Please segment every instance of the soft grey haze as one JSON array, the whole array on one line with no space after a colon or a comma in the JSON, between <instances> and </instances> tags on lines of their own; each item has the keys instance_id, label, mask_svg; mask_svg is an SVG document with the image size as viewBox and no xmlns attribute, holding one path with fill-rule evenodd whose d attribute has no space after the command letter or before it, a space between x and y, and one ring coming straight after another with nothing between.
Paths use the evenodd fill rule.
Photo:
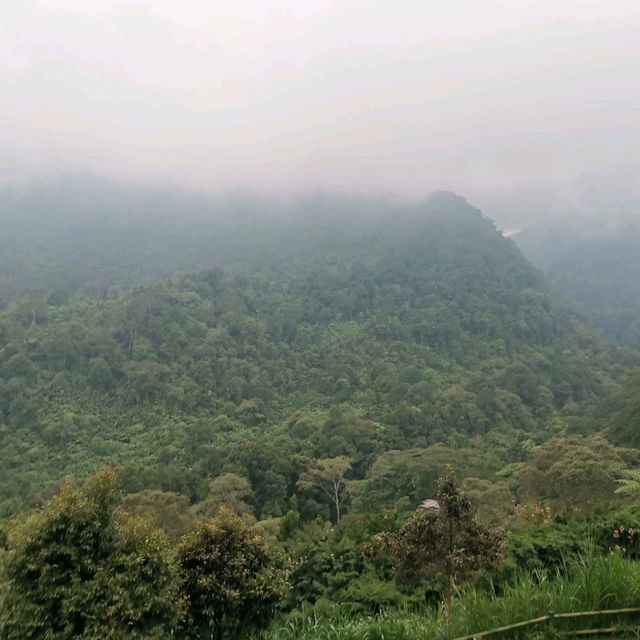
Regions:
<instances>
[{"instance_id":1,"label":"soft grey haze","mask_svg":"<svg viewBox=\"0 0 640 640\"><path fill-rule=\"evenodd\" d=\"M122 178L142 178L217 189L249 185L264 192L314 188L396 191L416 195L437 188L458 189L470 194L536 181L572 182L587 171L620 171L636 180L640 159L640 5L639 0L378 0L1 0L0 5L0 173L5 180L61 171L90 171Z\"/></svg>"}]
</instances>

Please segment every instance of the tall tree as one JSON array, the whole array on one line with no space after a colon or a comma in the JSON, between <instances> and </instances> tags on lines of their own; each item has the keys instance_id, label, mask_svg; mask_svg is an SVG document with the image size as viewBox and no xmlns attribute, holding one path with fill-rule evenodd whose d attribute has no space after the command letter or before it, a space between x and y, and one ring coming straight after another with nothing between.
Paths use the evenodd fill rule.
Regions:
<instances>
[{"instance_id":1,"label":"tall tree","mask_svg":"<svg viewBox=\"0 0 640 640\"><path fill-rule=\"evenodd\" d=\"M318 488L329 498L336 512L336 524L339 524L343 505L349 495L349 487L345 475L351 468L351 460L345 456L339 456L332 458L328 458L315 461L307 471L302 474L298 482L298 486L303 489Z\"/></svg>"},{"instance_id":2,"label":"tall tree","mask_svg":"<svg viewBox=\"0 0 640 640\"><path fill-rule=\"evenodd\" d=\"M245 477L232 473L224 473L211 480L209 485L210 493L206 499L197 505L195 512L199 518L210 518L216 516L220 507L225 506L238 514L252 514L252 509L250 503L254 495L250 481Z\"/></svg>"},{"instance_id":3,"label":"tall tree","mask_svg":"<svg viewBox=\"0 0 640 640\"><path fill-rule=\"evenodd\" d=\"M497 562L504 552L504 536L499 530L481 525L475 518L471 502L458 486L453 473L450 469L438 482L437 500L439 509L419 509L398 532L386 536L396 561L397 576L402 581L418 585L425 577L443 575L445 580L445 603L447 618L447 628L450 636L452 623L452 586L454 581L459 582L467 579L472 572L492 565Z\"/></svg>"}]
</instances>

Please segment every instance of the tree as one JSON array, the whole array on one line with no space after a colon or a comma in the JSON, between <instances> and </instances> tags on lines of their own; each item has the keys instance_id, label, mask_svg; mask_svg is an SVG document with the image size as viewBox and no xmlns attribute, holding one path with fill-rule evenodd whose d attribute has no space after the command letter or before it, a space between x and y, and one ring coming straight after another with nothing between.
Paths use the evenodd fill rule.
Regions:
<instances>
[{"instance_id":1,"label":"tree","mask_svg":"<svg viewBox=\"0 0 640 640\"><path fill-rule=\"evenodd\" d=\"M152 522L155 526L164 531L172 542L176 542L183 535L193 528L195 524L195 516L188 499L184 494L149 489L123 496L121 509L128 513L140 516Z\"/></svg>"},{"instance_id":2,"label":"tree","mask_svg":"<svg viewBox=\"0 0 640 640\"><path fill-rule=\"evenodd\" d=\"M397 533L385 535L396 561L396 569L399 580L417 585L426 577L441 574L445 579L445 603L447 615L447 626L450 635L452 618L451 607L452 583L467 579L472 572L495 564L504 553L504 537L499 530L483 526L476 521L471 502L458 486L451 470L438 481L437 499L439 506L438 510L419 509Z\"/></svg>"},{"instance_id":3,"label":"tree","mask_svg":"<svg viewBox=\"0 0 640 640\"><path fill-rule=\"evenodd\" d=\"M176 572L169 558L167 538L146 521L115 511L118 494L115 473L109 468L104 468L82 489L71 483L64 484L59 493L40 510L34 513L9 536L9 549L3 567L5 586L0 614L0 636L5 640L48 637L60 640L83 638L161 639L167 636L178 621L180 605Z\"/></svg>"},{"instance_id":4,"label":"tree","mask_svg":"<svg viewBox=\"0 0 640 640\"><path fill-rule=\"evenodd\" d=\"M196 506L195 511L197 516L206 518L210 518L216 516L220 507L225 506L237 514L252 514L252 508L248 503L254 496L250 481L246 478L233 473L225 473L214 478L210 483L210 493L208 497Z\"/></svg>"},{"instance_id":5,"label":"tree","mask_svg":"<svg viewBox=\"0 0 640 640\"><path fill-rule=\"evenodd\" d=\"M523 497L549 499L554 507L583 508L590 503L610 499L615 489L616 481L624 472L627 465L623 456L630 452L620 449L616 449L603 438L598 436L590 438L574 436L566 438L555 438L533 449L529 460L524 466L520 475L520 486Z\"/></svg>"},{"instance_id":6,"label":"tree","mask_svg":"<svg viewBox=\"0 0 640 640\"><path fill-rule=\"evenodd\" d=\"M359 498L366 508L371 509L382 504L397 504L400 499L405 498L410 504L417 505L423 500L425 495L431 495L437 491L438 478L445 473L449 463L457 467L463 467L466 474L484 479L495 479L495 472L501 467L497 457L478 448L467 448L453 449L442 444L437 444L430 447L388 451L379 456L371 467Z\"/></svg>"},{"instance_id":7,"label":"tree","mask_svg":"<svg viewBox=\"0 0 640 640\"><path fill-rule=\"evenodd\" d=\"M247 521L223 506L217 517L202 523L192 532L183 537L178 546L178 562L181 575L182 590L186 600L186 624L192 631L203 632L208 629L219 639L226 630L238 634L242 628L266 621L287 589L287 577L285 572L276 566L261 538L252 530Z\"/></svg>"},{"instance_id":8,"label":"tree","mask_svg":"<svg viewBox=\"0 0 640 640\"><path fill-rule=\"evenodd\" d=\"M97 389L104 390L108 389L112 382L113 376L110 367L104 358L100 357L95 357L90 359L87 374L87 382Z\"/></svg>"},{"instance_id":9,"label":"tree","mask_svg":"<svg viewBox=\"0 0 640 640\"><path fill-rule=\"evenodd\" d=\"M509 526L514 517L514 497L506 480L500 478L491 480L475 478L466 478L463 483L463 489L477 508L477 517L479 522L488 526Z\"/></svg>"},{"instance_id":10,"label":"tree","mask_svg":"<svg viewBox=\"0 0 640 640\"><path fill-rule=\"evenodd\" d=\"M351 469L351 460L345 456L337 456L337 457L318 460L306 472L302 474L298 482L298 486L303 489L318 488L330 499L336 513L336 525L340 522L342 508L349 494L348 484L345 478L346 473Z\"/></svg>"},{"instance_id":11,"label":"tree","mask_svg":"<svg viewBox=\"0 0 640 640\"><path fill-rule=\"evenodd\" d=\"M617 444L624 444L632 446L640 446L640 372L636 372L625 385L622 391L613 397L617 404L617 409L611 418L608 427L608 431L613 441Z\"/></svg>"}]
</instances>

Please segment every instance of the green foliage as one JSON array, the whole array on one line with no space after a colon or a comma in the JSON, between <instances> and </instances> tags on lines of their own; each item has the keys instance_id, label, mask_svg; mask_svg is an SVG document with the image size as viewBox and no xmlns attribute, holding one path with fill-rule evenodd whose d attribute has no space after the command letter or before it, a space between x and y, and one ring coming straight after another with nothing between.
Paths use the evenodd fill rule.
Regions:
<instances>
[{"instance_id":1,"label":"green foliage","mask_svg":"<svg viewBox=\"0 0 640 640\"><path fill-rule=\"evenodd\" d=\"M640 470L636 469L625 471L622 478L617 481L621 485L616 489L615 493L624 494L631 494L637 496L640 494Z\"/></svg>"},{"instance_id":2,"label":"green foliage","mask_svg":"<svg viewBox=\"0 0 640 640\"><path fill-rule=\"evenodd\" d=\"M10 640L32 637L64 638L162 638L177 625L180 608L176 575L170 559L166 538L145 521L116 512L117 487L114 473L107 467L90 479L83 491L69 482L39 511L32 514L10 534L8 552L3 564L3 590L0 614L0 637Z\"/></svg>"},{"instance_id":3,"label":"green foliage","mask_svg":"<svg viewBox=\"0 0 640 640\"><path fill-rule=\"evenodd\" d=\"M631 345L637 350L640 346L640 279L637 272L640 267L640 226L636 216L613 216L612 205L606 204L597 211L598 215L589 221L584 214L573 219L563 218L543 229L539 226L527 229L515 239L526 255L539 267L544 269L554 287L574 305L596 326L609 336Z\"/></svg>"},{"instance_id":4,"label":"green foliage","mask_svg":"<svg viewBox=\"0 0 640 640\"><path fill-rule=\"evenodd\" d=\"M183 535L194 528L196 520L193 510L186 497L182 494L171 492L165 492L157 490L143 490L143 491L126 495L121 500L120 509L124 512L140 516L152 522L157 527L165 532L171 541L175 542Z\"/></svg>"},{"instance_id":5,"label":"green foliage","mask_svg":"<svg viewBox=\"0 0 640 640\"><path fill-rule=\"evenodd\" d=\"M439 479L437 496L438 510L420 508L399 531L389 537L390 546L397 561L398 578L418 584L425 575L443 573L450 579L461 581L471 572L496 563L503 553L504 537L501 531L485 527L476 521L471 502L458 486L451 470L447 475Z\"/></svg>"},{"instance_id":6,"label":"green foliage","mask_svg":"<svg viewBox=\"0 0 640 640\"><path fill-rule=\"evenodd\" d=\"M328 499L335 510L336 521L339 525L342 508L349 495L348 481L345 477L350 470L352 461L345 456L338 456L334 458L327 458L315 461L310 467L301 474L297 486L304 490L319 489Z\"/></svg>"},{"instance_id":7,"label":"green foliage","mask_svg":"<svg viewBox=\"0 0 640 640\"><path fill-rule=\"evenodd\" d=\"M568 438L555 438L533 449L530 458L522 469L520 475L520 486L524 497L547 498L557 507L583 508L589 504L601 502L610 499L615 489L616 481L625 472L627 460L638 463L638 453L618 450L601 437L585 438L575 436Z\"/></svg>"},{"instance_id":8,"label":"green foliage","mask_svg":"<svg viewBox=\"0 0 640 640\"><path fill-rule=\"evenodd\" d=\"M276 605L286 592L288 586L286 573L277 567L261 537L257 535L243 519L228 509L222 508L214 519L203 522L192 532L184 536L178 546L178 562L183 593L186 599L186 623L188 629L221 637L225 631L237 634L256 624L263 624L273 613Z\"/></svg>"},{"instance_id":9,"label":"green foliage","mask_svg":"<svg viewBox=\"0 0 640 640\"><path fill-rule=\"evenodd\" d=\"M282 541L285 541L291 538L294 533L299 529L300 523L300 516L298 511L291 509L280 519L279 524L278 538Z\"/></svg>"},{"instance_id":10,"label":"green foliage","mask_svg":"<svg viewBox=\"0 0 640 640\"><path fill-rule=\"evenodd\" d=\"M461 583L479 568L478 580L455 598L458 629L474 631L483 610L489 622L510 621L495 593L522 615L563 596L564 587L578 600L592 603L621 565L603 558L600 577L580 576L579 562L591 541L602 551L637 558L639 518L634 507L608 512L625 499L613 490L639 464L637 451L617 448L595 432L602 427L616 445L637 445L637 379L618 389L636 355L604 343L556 299L512 243L465 201L445 192L416 205L329 197L280 206L254 203L185 201L174 194L161 203L145 194L119 193L94 185L100 207L81 207L73 189L20 196L0 203L0 519L44 504L13 531L0 554L4 572L1 637L166 637L175 628L183 601L182 633L192 637L239 636L266 621L280 604L290 616L274 637L442 637L446 626L439 608L442 574ZM478 504L477 514L450 479L440 486L440 514L414 513L415 507L438 492L437 480L451 463L464 472L464 489ZM104 460L117 465L126 495L120 497L105 471L82 489L67 483L53 499L63 476L90 477ZM508 562L488 569L500 552L499 524L513 528ZM42 218L55 201L68 212L60 217L60 238ZM123 211L146 209L135 222L100 214L116 201ZM380 543L383 530L395 545L398 570L412 585L393 580L393 557ZM258 531L288 557L284 573ZM335 615L380 616L331 626ZM539 523L524 520L527 504L537 506ZM176 576L175 551L152 523L178 544ZM384 611L418 609L422 617ZM7 217L8 206L27 213ZM168 213L185 210L179 222Z\"/></svg>"},{"instance_id":11,"label":"green foliage","mask_svg":"<svg viewBox=\"0 0 640 640\"><path fill-rule=\"evenodd\" d=\"M495 480L495 474L500 468L500 463L494 454L485 452L480 448L454 448L437 444L431 447L420 449L393 450L384 453L377 458L370 469L365 482L358 490L358 501L363 507L370 508L383 504L390 505L403 498L410 507L414 508L425 499L431 497L437 492L437 479L445 473L449 465L453 465L464 470L469 476Z\"/></svg>"},{"instance_id":12,"label":"green foliage","mask_svg":"<svg viewBox=\"0 0 640 640\"><path fill-rule=\"evenodd\" d=\"M15 293L0 315L0 515L18 511L40 487L70 474L87 477L104 460L119 466L128 491L155 490L183 492L193 503L207 496L210 479L230 472L249 480L254 496L247 502L258 519L283 516L308 461L346 457L353 462L349 480L372 479L362 500L391 502L406 496L415 504L433 481L422 477L413 491L403 479L378 486L372 466L384 452L445 446L440 464L455 463L458 450L492 451L498 465L521 459L525 441L538 443L563 430L588 428L583 416L622 377L615 355L568 312L558 309L540 277L486 218L453 194L441 194L415 207L406 205L391 214L381 203L350 203L351 216L337 217L330 209L348 206L337 202L316 204L329 217L301 217L285 211L258 225L220 227L220 220L195 220L179 229L154 223L143 237L147 252L113 242L112 218L104 218L96 238L105 243L80 258L88 263L67 289L101 293L97 296L48 296L45 291L64 289L58 281L66 271L52 268L45 275L27 268L20 277L44 293ZM109 286L143 273L134 269L124 277L120 267L136 263L148 277L188 265L180 259L186 246L192 247L200 273L126 287ZM297 495L303 520L326 514L327 505L319 495ZM17 247L39 265L27 236ZM51 245L53 267L67 255ZM113 265L105 246L122 253ZM471 475L489 480L484 468ZM153 261L160 255L167 268Z\"/></svg>"},{"instance_id":13,"label":"green foliage","mask_svg":"<svg viewBox=\"0 0 640 640\"><path fill-rule=\"evenodd\" d=\"M463 487L464 491L475 506L477 520L487 526L507 528L514 524L514 498L508 482L500 477L491 480L468 477L464 479Z\"/></svg>"},{"instance_id":14,"label":"green foliage","mask_svg":"<svg viewBox=\"0 0 640 640\"><path fill-rule=\"evenodd\" d=\"M516 565L528 571L535 572L566 572L567 566L577 561L580 556L585 554L593 543L595 532L587 523L576 520L570 520L566 522L553 522L549 524L530 527L511 536L509 540L509 552ZM607 543L610 542L611 531L608 531Z\"/></svg>"},{"instance_id":15,"label":"green foliage","mask_svg":"<svg viewBox=\"0 0 640 640\"><path fill-rule=\"evenodd\" d=\"M603 610L615 608L636 607L640 606L640 597L637 586L640 575L640 565L628 563L618 554L602 555L588 552L570 566L569 574L563 578L551 575L523 573L497 597L479 590L471 590L463 595L457 602L456 620L461 620L467 633L534 618L552 611L557 613L586 610ZM609 618L606 625L612 625L613 619ZM597 625L597 619L591 621Z\"/></svg>"},{"instance_id":16,"label":"green foliage","mask_svg":"<svg viewBox=\"0 0 640 640\"><path fill-rule=\"evenodd\" d=\"M613 414L609 419L608 432L614 443L630 446L640 446L640 374L636 371L620 392L616 394L612 400Z\"/></svg>"},{"instance_id":17,"label":"green foliage","mask_svg":"<svg viewBox=\"0 0 640 640\"><path fill-rule=\"evenodd\" d=\"M401 592L392 579L392 564L390 556L380 546L376 539L382 528L393 524L393 517L387 513L380 517L345 515L339 526L333 527L327 523L315 522L308 526L295 537L285 542L289 558L291 587L285 604L287 608L296 608L310 604L318 607L334 603L343 611L365 614L378 612L387 607L397 606L407 601L407 595Z\"/></svg>"},{"instance_id":18,"label":"green foliage","mask_svg":"<svg viewBox=\"0 0 640 640\"><path fill-rule=\"evenodd\" d=\"M223 506L229 508L238 514L250 514L252 511L249 501L253 498L254 493L251 487L251 483L245 478L233 473L225 473L213 479L210 483L210 493L208 497L197 505L196 512L197 516L202 519L211 518L217 515L219 509Z\"/></svg>"},{"instance_id":19,"label":"green foliage","mask_svg":"<svg viewBox=\"0 0 640 640\"><path fill-rule=\"evenodd\" d=\"M604 554L615 551L633 560L640 558L640 541L637 533L640 529L640 505L636 502L612 511L607 509L591 510L568 517L562 512L556 515L550 522L526 527L513 532L509 538L510 557L520 568L535 572L565 573L584 556L593 554L596 550Z\"/></svg>"},{"instance_id":20,"label":"green foliage","mask_svg":"<svg viewBox=\"0 0 640 640\"><path fill-rule=\"evenodd\" d=\"M520 573L498 594L474 587L458 592L454 600L453 637L466 635L547 615L551 611L566 612L640 606L640 596L637 586L640 581L640 564L626 562L619 554L603 555L587 554L574 564L569 575L562 577L543 574ZM389 638L408 640L424 638L444 639L450 637L442 611L412 612L405 610L385 612L381 615L355 618L338 611L313 609L295 612L284 619L276 620L270 630L260 635L261 640L367 640ZM594 626L610 626L624 621L609 617L601 619L595 618L590 621ZM575 629L575 623L564 622L562 630ZM520 637L533 637L530 629L524 629ZM548 637L542 628L540 637Z\"/></svg>"}]
</instances>

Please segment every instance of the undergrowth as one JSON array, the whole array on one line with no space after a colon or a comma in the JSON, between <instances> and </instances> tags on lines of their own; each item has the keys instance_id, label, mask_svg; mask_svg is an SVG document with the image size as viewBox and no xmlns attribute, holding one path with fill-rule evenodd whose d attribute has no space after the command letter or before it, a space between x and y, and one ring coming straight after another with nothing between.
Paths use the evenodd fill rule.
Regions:
<instances>
[{"instance_id":1,"label":"undergrowth","mask_svg":"<svg viewBox=\"0 0 640 640\"><path fill-rule=\"evenodd\" d=\"M520 574L498 594L486 589L470 588L458 593L454 602L453 617L453 636L457 637L554 613L640 607L640 563L629 561L617 554L601 555L590 553L571 565L566 573L550 575L539 572ZM377 616L352 618L340 614L339 608L322 614L317 607L307 607L293 612L275 622L270 629L259 635L260 640L413 640L431 638L444 640L447 636L443 612L441 608L418 612L398 610L385 612ZM622 616L618 619L609 617L577 621L562 620L557 623L558 628L570 628L619 625L626 625L632 619ZM530 628L520 632L521 637L550 637L547 629ZM515 632L506 637L517 637Z\"/></svg>"}]
</instances>

